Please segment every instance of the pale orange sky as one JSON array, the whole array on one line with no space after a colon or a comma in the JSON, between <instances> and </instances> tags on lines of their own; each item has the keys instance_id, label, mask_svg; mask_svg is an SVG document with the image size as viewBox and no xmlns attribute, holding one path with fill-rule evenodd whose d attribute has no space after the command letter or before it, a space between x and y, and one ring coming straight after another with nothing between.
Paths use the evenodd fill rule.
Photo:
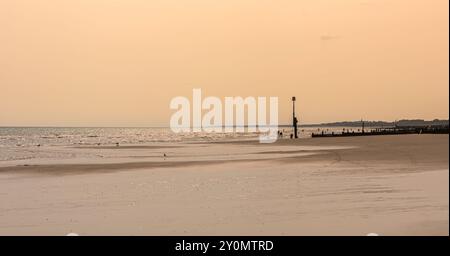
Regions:
<instances>
[{"instance_id":1,"label":"pale orange sky","mask_svg":"<svg viewBox=\"0 0 450 256\"><path fill-rule=\"evenodd\" d=\"M449 118L448 30L448 0L224 0L26 0L0 0L0 125L113 126L142 126L167 125L173 110L169 110L169 101L176 96L191 96L193 88L202 88L204 96L279 96L280 123L290 122L290 96L297 95L300 123L309 123L364 119L377 120L393 120L401 118Z\"/></svg>"}]
</instances>

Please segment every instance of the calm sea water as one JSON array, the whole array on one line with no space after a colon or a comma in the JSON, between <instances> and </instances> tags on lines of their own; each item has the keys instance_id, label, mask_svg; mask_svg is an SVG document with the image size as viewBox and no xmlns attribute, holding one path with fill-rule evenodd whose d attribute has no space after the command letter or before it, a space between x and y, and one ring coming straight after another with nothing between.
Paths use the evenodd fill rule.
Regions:
<instances>
[{"instance_id":1,"label":"calm sea water","mask_svg":"<svg viewBox=\"0 0 450 256\"><path fill-rule=\"evenodd\" d=\"M0 146L19 146L44 145L49 146L92 145L96 145L100 144L105 145L118 143L123 144L146 144L154 142L176 142L220 140L258 137L258 133L174 133L168 128L82 128L28 127L0 127Z\"/></svg>"},{"instance_id":2,"label":"calm sea water","mask_svg":"<svg viewBox=\"0 0 450 256\"><path fill-rule=\"evenodd\" d=\"M0 146L22 146L45 145L49 146L54 145L64 146L77 145L95 145L100 144L105 145L118 143L123 144L146 144L154 142L176 142L229 140L242 139L256 139L259 134L246 132L242 133L207 133L203 132L197 133L174 133L168 128L85 128L81 127L73 128L51 127L0 127ZM342 131L342 127L309 127L299 129L300 137L310 137L312 132L317 132L321 130L338 132ZM284 133L287 138L293 130L289 128L280 128Z\"/></svg>"},{"instance_id":3,"label":"calm sea water","mask_svg":"<svg viewBox=\"0 0 450 256\"><path fill-rule=\"evenodd\" d=\"M34 159L45 159L49 158L54 159L82 157L88 158L92 157L89 152L76 150L76 147L81 146L97 145L108 146L119 144L122 145L131 145L163 143L196 142L221 141L242 140L257 140L260 134L247 132L241 133L174 133L168 128L82 128L28 127L0 127L0 161L4 161ZM310 128L300 128L300 137L310 137L312 132L317 132L320 130L340 132L343 127L327 128L308 127ZM284 137L288 138L292 131L288 128L280 128L284 133Z\"/></svg>"}]
</instances>

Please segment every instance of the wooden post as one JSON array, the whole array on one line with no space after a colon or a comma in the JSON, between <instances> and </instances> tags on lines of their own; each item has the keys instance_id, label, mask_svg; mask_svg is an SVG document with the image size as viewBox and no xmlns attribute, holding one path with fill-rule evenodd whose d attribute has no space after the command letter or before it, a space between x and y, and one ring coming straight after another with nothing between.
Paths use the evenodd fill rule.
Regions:
<instances>
[{"instance_id":1,"label":"wooden post","mask_svg":"<svg viewBox=\"0 0 450 256\"><path fill-rule=\"evenodd\" d=\"M293 122L294 134L294 138L297 139L298 137L297 125L298 121L295 114L295 105L296 97L294 96L292 97L293 107Z\"/></svg>"}]
</instances>

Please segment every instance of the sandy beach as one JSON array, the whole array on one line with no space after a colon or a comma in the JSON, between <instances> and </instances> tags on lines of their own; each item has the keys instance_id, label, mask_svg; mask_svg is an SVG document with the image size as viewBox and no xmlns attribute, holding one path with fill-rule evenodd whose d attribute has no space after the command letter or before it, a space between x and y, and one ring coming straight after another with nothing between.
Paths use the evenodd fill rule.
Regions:
<instances>
[{"instance_id":1,"label":"sandy beach","mask_svg":"<svg viewBox=\"0 0 450 256\"><path fill-rule=\"evenodd\" d=\"M4 161L0 164L0 235L65 235L72 232L82 235L364 235L374 233L382 235L449 235L449 135L393 135L387 136L349 137L337 138L282 139L273 144L260 144L254 141L207 143L161 143L153 145L89 146L39 148L44 152L80 152L97 158L51 159Z\"/></svg>"}]
</instances>

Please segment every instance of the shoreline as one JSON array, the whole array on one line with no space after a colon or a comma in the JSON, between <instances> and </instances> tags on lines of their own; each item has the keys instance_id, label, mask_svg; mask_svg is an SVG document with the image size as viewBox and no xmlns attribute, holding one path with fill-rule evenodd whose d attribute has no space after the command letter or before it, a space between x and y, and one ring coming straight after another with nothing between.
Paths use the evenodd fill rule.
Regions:
<instances>
[{"instance_id":1,"label":"shoreline","mask_svg":"<svg viewBox=\"0 0 450 256\"><path fill-rule=\"evenodd\" d=\"M153 150L152 153L159 154L148 156L130 155L119 162L99 160L86 162L74 159L73 162L52 164L44 162L37 164L13 164L0 167L0 173L34 173L57 174L58 169L63 174L87 173L96 171L109 172L132 169L165 168L221 164L237 162L274 161L297 163L306 162L318 162L332 160L341 162L364 161L375 164L387 163L414 164L423 167L427 165L437 165L441 168L448 167L448 147L443 147L428 154L424 154L427 149L437 143L444 144L446 139L448 145L449 135L395 135L395 137L374 136L364 137L305 138L295 140L283 139L271 144L262 144L257 141L228 141L205 143L174 143L177 145L127 145L116 147L103 146L97 147L85 146L67 147L81 150L116 151L124 151L131 150L129 154L135 154L139 151ZM200 147L209 149L212 145L220 145L227 154L231 155L230 159L221 159L214 156L204 156L209 159L203 159L199 156L186 157L185 152ZM241 146L250 146L254 147L242 157L233 157L233 150ZM166 157L162 156L164 149L181 149L186 151L175 152ZM402 145L396 146L394 141L402 141ZM137 160L146 158L148 161ZM409 142L408 138L415 138ZM268 156L262 158L257 155ZM393 145L385 147L389 143ZM402 147L408 147L407 151ZM298 147L307 147L302 149ZM227 146L231 146L228 150Z\"/></svg>"}]
</instances>

